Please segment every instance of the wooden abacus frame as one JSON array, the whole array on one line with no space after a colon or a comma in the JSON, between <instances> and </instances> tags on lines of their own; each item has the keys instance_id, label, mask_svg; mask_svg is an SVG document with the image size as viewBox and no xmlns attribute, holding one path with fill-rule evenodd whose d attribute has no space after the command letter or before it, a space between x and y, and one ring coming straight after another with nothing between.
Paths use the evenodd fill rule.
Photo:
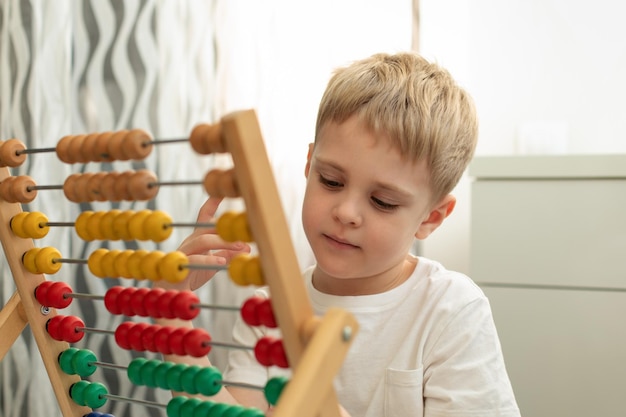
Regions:
<instances>
[{"instance_id":1,"label":"wooden abacus frame","mask_svg":"<svg viewBox=\"0 0 626 417\"><path fill-rule=\"evenodd\" d=\"M250 230L257 246L264 275L272 297L274 314L281 330L286 353L293 372L290 382L286 385L274 410L274 417L314 417L340 417L340 410L332 384L333 379L344 359L358 326L354 318L348 313L339 309L330 309L323 318L315 317L303 281L257 118L254 110L244 110L228 114L220 120L221 136L224 147L232 156L237 187L245 203ZM42 308L34 296L35 288L46 279L43 274L32 274L22 266L22 254L34 247L33 240L17 238L10 229L11 218L22 211L20 203L0 202L0 239L17 288L16 292L0 311L0 332L4 336L0 342L0 361L29 324L62 412L64 417L80 417L91 412L89 408L77 405L69 397L70 386L79 381L80 377L63 373L59 368L57 358L70 345L52 339L45 330L46 322L57 314L54 308ZM0 182L11 176L9 168L0 168Z\"/></svg>"}]
</instances>

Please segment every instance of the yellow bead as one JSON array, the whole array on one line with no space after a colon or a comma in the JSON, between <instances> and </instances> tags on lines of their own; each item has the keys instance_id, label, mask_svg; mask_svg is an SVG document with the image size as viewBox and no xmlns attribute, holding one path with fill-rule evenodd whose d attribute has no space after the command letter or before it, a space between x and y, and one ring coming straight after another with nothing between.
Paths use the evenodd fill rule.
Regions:
<instances>
[{"instance_id":1,"label":"yellow bead","mask_svg":"<svg viewBox=\"0 0 626 417\"><path fill-rule=\"evenodd\" d=\"M244 268L244 273L246 280L249 285L257 286L261 286L265 284L265 282L259 256L255 256L249 258Z\"/></svg>"},{"instance_id":2,"label":"yellow bead","mask_svg":"<svg viewBox=\"0 0 626 417\"><path fill-rule=\"evenodd\" d=\"M119 277L115 268L115 260L119 254L123 251L118 249L109 250L101 259L101 266L103 273L105 277L114 278Z\"/></svg>"},{"instance_id":3,"label":"yellow bead","mask_svg":"<svg viewBox=\"0 0 626 417\"><path fill-rule=\"evenodd\" d=\"M30 212L24 220L23 225L24 231L30 238L35 239L40 239L44 237L48 234L50 228L47 225L48 219L43 213L39 212Z\"/></svg>"},{"instance_id":4,"label":"yellow bead","mask_svg":"<svg viewBox=\"0 0 626 417\"><path fill-rule=\"evenodd\" d=\"M100 220L100 233L105 240L120 240L122 236L117 236L114 230L113 225L114 220L122 211L118 209L111 209L113 210L106 211Z\"/></svg>"},{"instance_id":5,"label":"yellow bead","mask_svg":"<svg viewBox=\"0 0 626 417\"><path fill-rule=\"evenodd\" d=\"M167 254L158 264L158 272L161 279L171 283L177 283L182 281L187 277L189 270L187 267L189 263L187 255L180 251L174 251Z\"/></svg>"},{"instance_id":6,"label":"yellow bead","mask_svg":"<svg viewBox=\"0 0 626 417\"><path fill-rule=\"evenodd\" d=\"M237 240L233 228L233 220L238 214L232 211L227 211L220 216L217 221L216 226L216 231L219 236L225 241L229 242L233 242Z\"/></svg>"},{"instance_id":7,"label":"yellow bead","mask_svg":"<svg viewBox=\"0 0 626 417\"><path fill-rule=\"evenodd\" d=\"M35 264L38 270L45 274L55 274L61 268L62 263L54 261L61 258L61 254L56 248L52 247L44 247L36 254L35 259Z\"/></svg>"},{"instance_id":8,"label":"yellow bead","mask_svg":"<svg viewBox=\"0 0 626 417\"><path fill-rule=\"evenodd\" d=\"M26 270L34 274L39 274L43 272L39 271L35 262L35 258L37 254L40 250L40 248L32 248L25 252L22 258L22 262Z\"/></svg>"},{"instance_id":9,"label":"yellow bead","mask_svg":"<svg viewBox=\"0 0 626 417\"><path fill-rule=\"evenodd\" d=\"M233 235L237 241L252 242L253 240L248 224L247 215L245 212L242 212L233 217L231 228Z\"/></svg>"},{"instance_id":10,"label":"yellow bead","mask_svg":"<svg viewBox=\"0 0 626 417\"><path fill-rule=\"evenodd\" d=\"M89 219L94 213L93 211L84 211L79 214L75 221L74 227L77 234L82 240L87 241L91 241L95 238L91 236L88 231L88 227Z\"/></svg>"},{"instance_id":11,"label":"yellow bead","mask_svg":"<svg viewBox=\"0 0 626 417\"><path fill-rule=\"evenodd\" d=\"M156 242L161 242L167 239L171 234L173 229L171 228L172 218L167 213L161 210L157 210L152 212L144 219L143 230L146 237L150 240Z\"/></svg>"},{"instance_id":12,"label":"yellow bead","mask_svg":"<svg viewBox=\"0 0 626 417\"><path fill-rule=\"evenodd\" d=\"M143 273L141 269L140 264L142 260L150 251L143 249L139 249L134 251L134 253L130 255L128 259L127 266L129 272L132 278L139 280L142 280L147 278Z\"/></svg>"},{"instance_id":13,"label":"yellow bead","mask_svg":"<svg viewBox=\"0 0 626 417\"><path fill-rule=\"evenodd\" d=\"M87 264L90 271L96 277L104 278L107 276L104 272L102 263L102 259L110 250L103 248L99 248L93 252L89 255Z\"/></svg>"},{"instance_id":14,"label":"yellow bead","mask_svg":"<svg viewBox=\"0 0 626 417\"><path fill-rule=\"evenodd\" d=\"M29 238L24 229L24 219L28 216L29 212L20 212L11 218L10 223L10 227L15 235L21 238Z\"/></svg>"},{"instance_id":15,"label":"yellow bead","mask_svg":"<svg viewBox=\"0 0 626 417\"><path fill-rule=\"evenodd\" d=\"M156 281L164 279L160 276L158 266L159 262L164 258L166 254L164 252L157 250L152 251L142 258L139 266L143 274L148 280Z\"/></svg>"},{"instance_id":16,"label":"yellow bead","mask_svg":"<svg viewBox=\"0 0 626 417\"><path fill-rule=\"evenodd\" d=\"M126 249L116 256L114 260L114 268L117 276L124 278L134 278L130 271L128 267L128 259L135 251L130 249Z\"/></svg>"},{"instance_id":17,"label":"yellow bead","mask_svg":"<svg viewBox=\"0 0 626 417\"><path fill-rule=\"evenodd\" d=\"M121 239L126 241L133 240L133 238L130 233L128 226L129 219L134 215L135 211L131 210L124 210L116 216L114 220L112 225L113 229L113 233Z\"/></svg>"},{"instance_id":18,"label":"yellow bead","mask_svg":"<svg viewBox=\"0 0 626 417\"><path fill-rule=\"evenodd\" d=\"M244 273L245 267L247 263L250 256L247 254L241 254L232 258L228 267L228 272L232 282L240 286L244 286L248 285L248 283Z\"/></svg>"},{"instance_id":19,"label":"yellow bead","mask_svg":"<svg viewBox=\"0 0 626 417\"><path fill-rule=\"evenodd\" d=\"M106 211L99 211L95 212L91 215L87 224L88 230L88 234L92 236L95 240L104 240L105 238L104 234L102 233L101 224L102 219L106 213Z\"/></svg>"},{"instance_id":20,"label":"yellow bead","mask_svg":"<svg viewBox=\"0 0 626 417\"><path fill-rule=\"evenodd\" d=\"M128 224L128 228L130 236L134 239L139 240L148 240L148 239L143 226L146 218L151 214L151 210L145 209L134 213L129 219Z\"/></svg>"}]
</instances>

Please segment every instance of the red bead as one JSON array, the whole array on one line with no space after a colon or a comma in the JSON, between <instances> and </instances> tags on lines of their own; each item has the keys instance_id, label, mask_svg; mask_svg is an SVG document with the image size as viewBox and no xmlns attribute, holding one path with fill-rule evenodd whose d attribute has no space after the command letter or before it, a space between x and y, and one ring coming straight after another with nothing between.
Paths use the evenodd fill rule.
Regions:
<instances>
[{"instance_id":1,"label":"red bead","mask_svg":"<svg viewBox=\"0 0 626 417\"><path fill-rule=\"evenodd\" d=\"M46 298L48 302L48 306L60 309L68 307L72 301L72 297L65 297L66 294L72 294L72 289L68 283L58 281L60 282L52 282L46 293Z\"/></svg>"},{"instance_id":2,"label":"red bead","mask_svg":"<svg viewBox=\"0 0 626 417\"><path fill-rule=\"evenodd\" d=\"M166 318L175 318L172 308L171 304L173 299L179 292L175 290L167 290L160 295L157 301L157 308L161 317Z\"/></svg>"},{"instance_id":3,"label":"red bead","mask_svg":"<svg viewBox=\"0 0 626 417\"><path fill-rule=\"evenodd\" d=\"M210 352L211 348L210 342L211 338L208 332L207 333L204 329L196 328L189 331L184 335L183 340L183 344L187 355L194 357L199 357L206 356Z\"/></svg>"},{"instance_id":4,"label":"red bead","mask_svg":"<svg viewBox=\"0 0 626 417\"><path fill-rule=\"evenodd\" d=\"M160 351L157 349L155 338L156 332L163 327L160 325L151 325L143 330L141 333L141 337L143 345L147 351L156 353Z\"/></svg>"},{"instance_id":5,"label":"red bead","mask_svg":"<svg viewBox=\"0 0 626 417\"><path fill-rule=\"evenodd\" d=\"M62 341L61 328L60 324L62 320L65 316L58 315L49 319L46 324L46 329L51 338L58 341Z\"/></svg>"},{"instance_id":6,"label":"red bead","mask_svg":"<svg viewBox=\"0 0 626 417\"><path fill-rule=\"evenodd\" d=\"M131 308L135 314L142 317L147 317L147 312L144 303L144 297L150 292L150 288L143 287L137 289L132 295L129 301Z\"/></svg>"},{"instance_id":7,"label":"red bead","mask_svg":"<svg viewBox=\"0 0 626 417\"><path fill-rule=\"evenodd\" d=\"M153 288L146 294L143 300L144 308L147 314L147 316L155 318L162 318L158 309L157 302L160 297L166 290L162 288Z\"/></svg>"},{"instance_id":8,"label":"red bead","mask_svg":"<svg viewBox=\"0 0 626 417\"><path fill-rule=\"evenodd\" d=\"M272 307L271 300L269 299L264 299L257 307L257 311L256 313L261 324L267 327L272 328L276 328L277 326L276 320L274 314Z\"/></svg>"},{"instance_id":9,"label":"red bead","mask_svg":"<svg viewBox=\"0 0 626 417\"><path fill-rule=\"evenodd\" d=\"M154 339L155 346L158 352L164 354L173 354L169 343L170 336L175 329L174 327L170 326L164 326L155 332Z\"/></svg>"},{"instance_id":10,"label":"red bead","mask_svg":"<svg viewBox=\"0 0 626 417\"><path fill-rule=\"evenodd\" d=\"M47 292L52 284L53 284L53 281L44 281L36 287L34 292L36 300L43 306L50 306L47 296Z\"/></svg>"},{"instance_id":11,"label":"red bead","mask_svg":"<svg viewBox=\"0 0 626 417\"><path fill-rule=\"evenodd\" d=\"M270 361L275 365L282 368L289 368L289 365L283 343L281 339L277 339L271 342L269 347L269 351Z\"/></svg>"},{"instance_id":12,"label":"red bead","mask_svg":"<svg viewBox=\"0 0 626 417\"><path fill-rule=\"evenodd\" d=\"M269 353L271 344L275 339L268 336L264 336L258 340L255 346L254 350L255 356L257 360L261 365L269 367L273 364L272 360Z\"/></svg>"},{"instance_id":13,"label":"red bead","mask_svg":"<svg viewBox=\"0 0 626 417\"><path fill-rule=\"evenodd\" d=\"M69 343L75 343L81 340L84 336L84 332L81 330L77 330L78 327L84 327L85 325L83 321L79 318L75 316L65 316L62 320L60 324L60 329L62 333L63 340Z\"/></svg>"},{"instance_id":14,"label":"red bead","mask_svg":"<svg viewBox=\"0 0 626 417\"><path fill-rule=\"evenodd\" d=\"M135 314L132 308L132 305L130 301L131 298L137 289L133 287L128 287L121 291L117 298L117 303L122 314L126 316L134 316Z\"/></svg>"},{"instance_id":15,"label":"red bead","mask_svg":"<svg viewBox=\"0 0 626 417\"><path fill-rule=\"evenodd\" d=\"M186 355L185 347L183 341L185 334L191 329L183 327L179 327L174 330L170 335L169 341L169 345L171 350L174 354L182 356Z\"/></svg>"},{"instance_id":16,"label":"red bead","mask_svg":"<svg viewBox=\"0 0 626 417\"><path fill-rule=\"evenodd\" d=\"M195 318L199 313L200 309L195 305L199 303L199 299L196 294L190 291L180 291L171 301L170 307L172 312L174 316L184 320L191 320Z\"/></svg>"},{"instance_id":17,"label":"red bead","mask_svg":"<svg viewBox=\"0 0 626 417\"><path fill-rule=\"evenodd\" d=\"M120 348L130 350L130 346L128 334L130 330L134 324L133 322L122 322L116 329L114 334L115 340Z\"/></svg>"},{"instance_id":18,"label":"red bead","mask_svg":"<svg viewBox=\"0 0 626 417\"><path fill-rule=\"evenodd\" d=\"M141 322L140 323L136 323L129 329L128 334L128 343L131 349L137 351L145 351L146 349L143 342L142 334L145 329L150 326L150 323Z\"/></svg>"},{"instance_id":19,"label":"red bead","mask_svg":"<svg viewBox=\"0 0 626 417\"><path fill-rule=\"evenodd\" d=\"M106 309L112 314L118 315L121 314L121 309L117 301L118 296L125 288L121 286L114 286L108 290L105 294L104 299L104 304Z\"/></svg>"},{"instance_id":20,"label":"red bead","mask_svg":"<svg viewBox=\"0 0 626 417\"><path fill-rule=\"evenodd\" d=\"M257 313L258 309L258 305L262 303L265 300L257 295L246 300L241 307L240 312L242 318L244 322L250 326L259 326L261 323Z\"/></svg>"}]
</instances>

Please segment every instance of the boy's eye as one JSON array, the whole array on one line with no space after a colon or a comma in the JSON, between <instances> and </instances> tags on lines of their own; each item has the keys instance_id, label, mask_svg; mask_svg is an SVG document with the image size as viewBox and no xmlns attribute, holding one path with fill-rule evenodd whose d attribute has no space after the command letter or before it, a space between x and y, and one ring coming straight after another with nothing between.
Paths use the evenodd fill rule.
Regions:
<instances>
[{"instance_id":1,"label":"boy's eye","mask_svg":"<svg viewBox=\"0 0 626 417\"><path fill-rule=\"evenodd\" d=\"M390 211L391 211L395 210L398 206L398 205L387 203L375 197L371 197L372 202L379 208L383 210Z\"/></svg>"},{"instance_id":2,"label":"boy's eye","mask_svg":"<svg viewBox=\"0 0 626 417\"><path fill-rule=\"evenodd\" d=\"M329 179L321 175L319 175L319 179L320 183L329 188L337 188L341 187L342 184L340 182Z\"/></svg>"}]
</instances>

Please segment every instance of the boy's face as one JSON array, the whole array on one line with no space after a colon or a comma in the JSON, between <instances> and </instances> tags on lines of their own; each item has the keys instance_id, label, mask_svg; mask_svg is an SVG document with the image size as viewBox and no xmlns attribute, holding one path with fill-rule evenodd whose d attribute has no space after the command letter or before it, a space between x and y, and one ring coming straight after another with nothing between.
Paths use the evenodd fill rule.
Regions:
<instances>
[{"instance_id":1,"label":"boy's face","mask_svg":"<svg viewBox=\"0 0 626 417\"><path fill-rule=\"evenodd\" d=\"M392 146L386 138L378 137L365 128L355 116L340 124L330 123L322 129L314 147L310 152L306 168L307 183L303 206L303 226L317 261L317 268L314 274L314 284L320 291L340 295L354 295L379 293L399 285L410 273L407 257L415 237L423 239L437 227L454 206L454 201L448 202L442 211L433 211L428 183L428 172L424 163L415 163L401 158L400 151Z\"/></svg>"}]
</instances>

